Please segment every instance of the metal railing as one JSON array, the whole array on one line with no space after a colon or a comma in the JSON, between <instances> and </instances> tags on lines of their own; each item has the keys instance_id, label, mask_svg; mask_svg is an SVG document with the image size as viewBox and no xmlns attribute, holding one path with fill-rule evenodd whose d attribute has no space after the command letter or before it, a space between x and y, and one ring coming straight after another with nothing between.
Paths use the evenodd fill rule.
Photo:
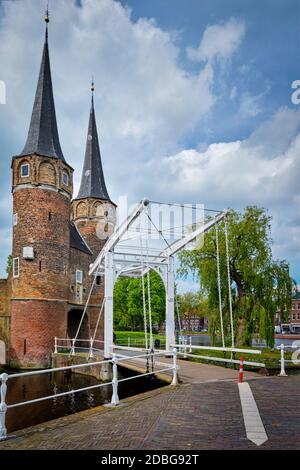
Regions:
<instances>
[{"instance_id":1,"label":"metal railing","mask_svg":"<svg viewBox=\"0 0 300 470\"><path fill-rule=\"evenodd\" d=\"M177 373L178 369L177 362L177 351L175 348L167 354L173 356L173 361L172 366L152 371L121 379L118 378L118 366L121 362L144 358L149 360L149 357L153 357L166 354L166 351L150 353L134 356L123 356L119 357L114 352L111 359L62 367L13 374L1 373L0 378L1 383L0 390L0 395L1 399L0 406L0 441L7 439L6 418L6 414L7 410L13 408L35 403L76 393L97 388L103 387L108 385L112 385L112 392L111 405L115 406L119 404L118 387L119 383L161 372L172 371L172 385L178 384ZM85 387L78 389L74 389L46 396L11 404L6 404L6 397L8 388L7 384L11 379L16 378L63 371L86 367L97 366L112 363L112 381Z\"/></svg>"},{"instance_id":2,"label":"metal railing","mask_svg":"<svg viewBox=\"0 0 300 470\"><path fill-rule=\"evenodd\" d=\"M170 346L178 348L178 354L183 355L184 358L190 357L195 358L203 359L209 361L223 362L224 363L240 364L240 360L237 360L233 358L225 358L213 356L209 356L194 354L192 354L193 349L196 350L209 350L214 351L229 352L233 353L237 352L240 353L257 354L261 354L262 352L261 350L238 348L224 347L196 345L192 345L191 340L188 345L186 340L179 344L175 344ZM244 361L245 365L261 367L265 367L265 363L254 362L250 361ZM186 351L189 350L189 353Z\"/></svg>"},{"instance_id":3,"label":"metal railing","mask_svg":"<svg viewBox=\"0 0 300 470\"><path fill-rule=\"evenodd\" d=\"M129 336L127 339L118 339L118 337L115 341L115 344L119 346L136 347L144 347L146 346L146 342L144 338L133 338ZM162 348L165 346L166 342L165 340L161 340L160 338L160 347ZM153 338L153 339L155 343L155 338Z\"/></svg>"},{"instance_id":4,"label":"metal railing","mask_svg":"<svg viewBox=\"0 0 300 470\"><path fill-rule=\"evenodd\" d=\"M76 353L76 349L78 350L77 352L88 351L88 359L93 358L94 356L94 352L102 352L103 348L99 349L105 342L101 340L96 340L92 338L87 339L69 338L61 338L55 337L54 342L54 353L58 353L62 350L67 350L73 357ZM89 348L83 345L81 347L80 343L89 344Z\"/></svg>"},{"instance_id":5,"label":"metal railing","mask_svg":"<svg viewBox=\"0 0 300 470\"><path fill-rule=\"evenodd\" d=\"M290 360L285 359L285 346L286 345L282 344L280 346L281 355L280 362L280 374L279 372L278 376L286 376L288 375L285 370L285 363L287 363L300 364L300 360L294 358ZM299 345L293 345L289 347L291 347L295 349L299 349Z\"/></svg>"}]
</instances>

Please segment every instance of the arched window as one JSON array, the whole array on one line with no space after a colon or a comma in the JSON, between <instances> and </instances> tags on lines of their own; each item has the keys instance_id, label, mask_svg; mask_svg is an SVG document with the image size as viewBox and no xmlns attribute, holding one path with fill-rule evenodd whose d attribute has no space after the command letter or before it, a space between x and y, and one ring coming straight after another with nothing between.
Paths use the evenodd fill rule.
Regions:
<instances>
[{"instance_id":1,"label":"arched window","mask_svg":"<svg viewBox=\"0 0 300 470\"><path fill-rule=\"evenodd\" d=\"M62 181L65 186L68 186L69 184L69 175L66 170L63 170L62 175Z\"/></svg>"},{"instance_id":2,"label":"arched window","mask_svg":"<svg viewBox=\"0 0 300 470\"><path fill-rule=\"evenodd\" d=\"M77 206L76 212L76 216L79 217L83 217L87 216L87 207L85 203L84 202L80 202Z\"/></svg>"},{"instance_id":3,"label":"arched window","mask_svg":"<svg viewBox=\"0 0 300 470\"><path fill-rule=\"evenodd\" d=\"M48 162L49 161L45 161L40 164L39 169L39 182L47 184L55 185L56 183L56 173L55 168L52 163Z\"/></svg>"},{"instance_id":4,"label":"arched window","mask_svg":"<svg viewBox=\"0 0 300 470\"><path fill-rule=\"evenodd\" d=\"M98 202L97 204L96 202L93 208L93 216L102 216L104 215L104 211L103 206L102 204Z\"/></svg>"},{"instance_id":5,"label":"arched window","mask_svg":"<svg viewBox=\"0 0 300 470\"><path fill-rule=\"evenodd\" d=\"M29 177L30 171L30 166L28 162L25 162L21 164L20 171L20 175L22 178Z\"/></svg>"}]
</instances>

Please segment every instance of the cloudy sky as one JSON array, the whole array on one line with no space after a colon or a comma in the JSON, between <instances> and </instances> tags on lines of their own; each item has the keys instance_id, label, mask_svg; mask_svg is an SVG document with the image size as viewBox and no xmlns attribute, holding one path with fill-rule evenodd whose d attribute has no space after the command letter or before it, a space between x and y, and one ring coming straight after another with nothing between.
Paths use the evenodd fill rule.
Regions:
<instances>
[{"instance_id":1,"label":"cloudy sky","mask_svg":"<svg viewBox=\"0 0 300 470\"><path fill-rule=\"evenodd\" d=\"M120 196L127 195L132 204L146 195L155 200L189 203L204 203L206 207L241 209L250 204L266 207L273 218L272 234L274 241L273 252L275 257L289 259L292 277L300 283L300 107L292 102L292 82L300 80L299 59L299 0L187 0L76 0L50 0L51 20L49 30L50 54L60 140L66 160L75 168L75 193L77 192L83 160L90 100L89 88L92 74L96 83L95 102L106 182L112 199L117 202ZM44 29L43 17L46 0L0 0L0 79L6 83L6 104L0 104L0 185L1 189L0 210L0 262L1 276L5 273L6 259L11 250L11 189L10 158L21 151L25 142L31 113L43 45Z\"/></svg>"}]
</instances>

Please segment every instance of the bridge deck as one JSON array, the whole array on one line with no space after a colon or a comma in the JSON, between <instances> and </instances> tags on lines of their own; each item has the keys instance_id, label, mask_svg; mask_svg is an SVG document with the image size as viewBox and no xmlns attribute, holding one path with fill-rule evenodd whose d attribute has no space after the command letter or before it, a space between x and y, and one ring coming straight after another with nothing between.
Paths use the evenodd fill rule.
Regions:
<instances>
[{"instance_id":1,"label":"bridge deck","mask_svg":"<svg viewBox=\"0 0 300 470\"><path fill-rule=\"evenodd\" d=\"M209 364L197 363L181 359L180 358L177 362L179 369L178 373L180 381L184 383L200 383L221 380L237 380L238 376L238 370ZM145 359L136 359L134 360L124 361L120 362L121 365L133 370L140 372L145 372ZM171 365L172 359L164 357L155 358L155 370L159 371L159 368L163 369ZM253 379L259 377L258 372L249 372L245 371L244 376L245 380ZM170 381L172 374L173 373L168 371L161 374L162 378Z\"/></svg>"}]
</instances>

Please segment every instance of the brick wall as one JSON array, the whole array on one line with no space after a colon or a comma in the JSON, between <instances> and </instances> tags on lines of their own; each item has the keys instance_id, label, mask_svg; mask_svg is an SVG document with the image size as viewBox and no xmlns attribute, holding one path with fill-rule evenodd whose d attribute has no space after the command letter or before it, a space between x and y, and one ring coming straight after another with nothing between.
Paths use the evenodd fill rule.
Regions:
<instances>
[{"instance_id":1,"label":"brick wall","mask_svg":"<svg viewBox=\"0 0 300 470\"><path fill-rule=\"evenodd\" d=\"M0 316L8 315L9 313L9 284L8 279L0 279Z\"/></svg>"},{"instance_id":2,"label":"brick wall","mask_svg":"<svg viewBox=\"0 0 300 470\"><path fill-rule=\"evenodd\" d=\"M20 257L20 274L18 278L13 279L13 287L12 294L14 298L33 298L60 299L67 299L67 283L69 263L69 245L70 241L69 224L69 213L70 201L64 196L57 192L36 188L25 188L14 193L13 212L18 214L18 223L13 229L13 257ZM22 255L22 249L27 246L32 246L34 250L34 260L25 260Z\"/></svg>"},{"instance_id":3,"label":"brick wall","mask_svg":"<svg viewBox=\"0 0 300 470\"><path fill-rule=\"evenodd\" d=\"M95 259L103 247L107 239L113 231L115 223L115 206L108 201L103 201L92 198L88 198L80 200L74 200L72 203L72 220L74 220L78 229L86 241L93 254L94 258ZM110 216L107 214L111 212Z\"/></svg>"},{"instance_id":4,"label":"brick wall","mask_svg":"<svg viewBox=\"0 0 300 470\"><path fill-rule=\"evenodd\" d=\"M10 306L11 284L11 279L10 277L7 279L0 279L0 341L4 341L4 346L2 343L1 348L2 354L0 354L0 363L4 363L3 357L7 358L6 357L8 353L9 344L10 336Z\"/></svg>"},{"instance_id":5,"label":"brick wall","mask_svg":"<svg viewBox=\"0 0 300 470\"><path fill-rule=\"evenodd\" d=\"M70 254L69 287L69 298L70 308L76 309L76 305L83 310L88 298L91 287L94 277L88 275L90 263L94 260L94 257L71 247ZM89 315L90 329L89 334L84 335L87 331L84 325L83 326L80 336L87 338L91 335L93 335L100 309L104 294L104 284L103 277L101 277L100 285L95 284L90 298L89 307L86 313ZM81 303L76 295L77 286L76 288L76 269L79 269L83 271L83 281L81 286L83 292L82 297L82 301ZM97 331L97 339L103 339L103 317L101 323ZM104 316L104 310L101 315Z\"/></svg>"},{"instance_id":6,"label":"brick wall","mask_svg":"<svg viewBox=\"0 0 300 470\"><path fill-rule=\"evenodd\" d=\"M11 332L10 353L10 366L15 367L40 368L51 366L51 356L54 346L54 336L65 338L67 329L67 304L63 302L29 301L19 301L13 300L12 305Z\"/></svg>"},{"instance_id":7,"label":"brick wall","mask_svg":"<svg viewBox=\"0 0 300 470\"><path fill-rule=\"evenodd\" d=\"M10 351L10 365L14 367L45 367L50 365L51 353L53 349L54 336L66 337L67 321L68 279L70 250L70 233L69 228L72 188L72 169L59 160L32 155L31 157L13 159L13 213L17 215L17 222L13 228L13 258L19 257L19 276L12 278L11 328ZM28 260L23 258L23 247L33 247L34 253L34 259ZM22 179L20 169L23 163L28 163L30 168L28 177ZM62 176L64 171L69 174L68 185L64 185Z\"/></svg>"}]
</instances>

